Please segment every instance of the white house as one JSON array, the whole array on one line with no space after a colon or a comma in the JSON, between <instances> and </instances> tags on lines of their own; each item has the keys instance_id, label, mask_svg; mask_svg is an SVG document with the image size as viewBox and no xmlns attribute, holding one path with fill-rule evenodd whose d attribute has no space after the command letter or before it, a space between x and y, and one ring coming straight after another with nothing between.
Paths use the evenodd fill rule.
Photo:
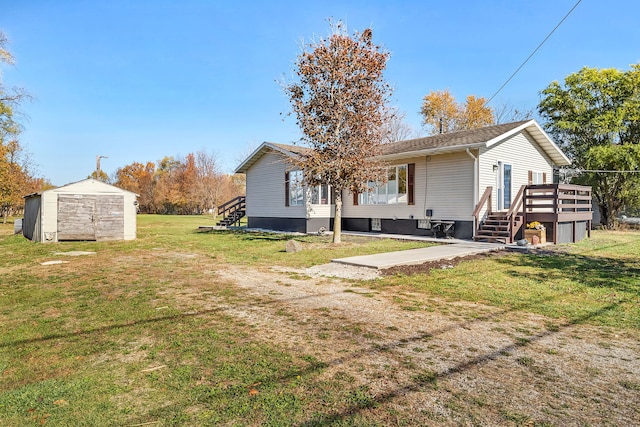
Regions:
<instances>
[{"instance_id":1,"label":"white house","mask_svg":"<svg viewBox=\"0 0 640 427\"><path fill-rule=\"evenodd\" d=\"M534 120L529 120L385 144L380 158L388 163L388 181L384 184L370 183L371 191L361 194L343 194L343 229L354 231L374 231L403 234L433 235L432 224L442 221L454 224L454 237L471 238L474 233L473 211L487 188L491 187L492 211L507 211L522 185L552 183L554 167L569 165L570 161L559 148ZM315 232L321 227L332 229L334 211L332 189L325 186L306 188L301 185L301 171L296 171L288 160L295 156L303 156L309 148L265 142L236 169L236 173L246 173L246 210L249 227L288 231Z\"/></svg>"},{"instance_id":2,"label":"white house","mask_svg":"<svg viewBox=\"0 0 640 427\"><path fill-rule=\"evenodd\" d=\"M137 194L90 178L60 187L25 196L25 207L23 225L23 235L31 240L39 242L53 242L75 240L90 240L94 241L115 240L131 240L136 238Z\"/></svg>"}]
</instances>

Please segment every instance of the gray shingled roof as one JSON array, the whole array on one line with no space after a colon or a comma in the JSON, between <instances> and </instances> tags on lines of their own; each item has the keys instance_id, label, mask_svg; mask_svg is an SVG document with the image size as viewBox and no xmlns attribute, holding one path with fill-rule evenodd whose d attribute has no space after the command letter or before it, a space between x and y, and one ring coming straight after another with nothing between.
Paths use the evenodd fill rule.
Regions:
<instances>
[{"instance_id":1,"label":"gray shingled roof","mask_svg":"<svg viewBox=\"0 0 640 427\"><path fill-rule=\"evenodd\" d=\"M517 122L509 123L469 130L446 133L414 139L396 142L383 145L382 150L382 155L398 154L423 150L441 148L450 148L460 146L464 146L482 143L489 141L516 128L521 125L528 122L528 120Z\"/></svg>"},{"instance_id":2,"label":"gray shingled roof","mask_svg":"<svg viewBox=\"0 0 640 427\"><path fill-rule=\"evenodd\" d=\"M312 149L308 147L293 145L284 144L276 143L271 143L271 145L275 146L283 150L288 151L294 154L303 155L304 155L312 151Z\"/></svg>"},{"instance_id":3,"label":"gray shingled roof","mask_svg":"<svg viewBox=\"0 0 640 427\"><path fill-rule=\"evenodd\" d=\"M557 146L544 132L534 120L526 120L463 131L453 132L385 144L382 147L381 157L389 159L399 158L404 154L430 153L461 150L468 148L481 146L488 143L492 144L499 140L498 138L512 131L517 132L517 128L526 129L557 165L567 165L571 163ZM271 143L265 143L253 155L239 166L236 172L244 172L270 147L279 151L293 155L304 155L309 152L311 148L295 145Z\"/></svg>"},{"instance_id":4,"label":"gray shingled roof","mask_svg":"<svg viewBox=\"0 0 640 427\"><path fill-rule=\"evenodd\" d=\"M451 148L459 146L465 146L484 143L510 131L529 121L529 120L484 127L476 129L453 132L390 143L382 145L382 155L398 154L431 149L442 148ZM295 154L299 154L303 155L312 149L302 146L272 143L275 146Z\"/></svg>"}]
</instances>

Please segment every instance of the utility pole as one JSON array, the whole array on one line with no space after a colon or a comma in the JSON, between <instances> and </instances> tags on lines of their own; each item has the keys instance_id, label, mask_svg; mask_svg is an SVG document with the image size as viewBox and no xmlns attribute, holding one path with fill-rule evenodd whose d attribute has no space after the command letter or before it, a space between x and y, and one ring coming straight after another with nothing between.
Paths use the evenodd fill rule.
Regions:
<instances>
[{"instance_id":1,"label":"utility pole","mask_svg":"<svg viewBox=\"0 0 640 427\"><path fill-rule=\"evenodd\" d=\"M107 156L97 155L96 158L96 174L99 178L101 170L100 161L103 158L108 158Z\"/></svg>"}]
</instances>

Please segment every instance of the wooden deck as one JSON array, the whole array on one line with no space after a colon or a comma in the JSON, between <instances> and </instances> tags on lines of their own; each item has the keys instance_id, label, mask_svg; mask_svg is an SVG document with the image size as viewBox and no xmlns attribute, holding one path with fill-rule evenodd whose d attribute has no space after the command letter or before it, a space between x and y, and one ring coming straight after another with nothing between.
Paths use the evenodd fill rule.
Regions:
<instances>
[{"instance_id":1,"label":"wooden deck","mask_svg":"<svg viewBox=\"0 0 640 427\"><path fill-rule=\"evenodd\" d=\"M535 221L545 224L549 230L548 237L555 243L565 243L579 241L586 236L590 237L592 217L592 196L591 187L566 184L543 184L526 186L524 194L523 212L525 224Z\"/></svg>"},{"instance_id":2,"label":"wooden deck","mask_svg":"<svg viewBox=\"0 0 640 427\"><path fill-rule=\"evenodd\" d=\"M523 234L522 229L528 223L537 221L543 224L547 230L547 238L554 243L565 243L576 242L586 237L590 237L592 217L592 196L591 187L565 184L543 184L522 186L507 212L492 212L492 203L491 199L492 187L487 187L482 197L476 206L473 213L475 230L474 239L482 241L512 243Z\"/></svg>"}]
</instances>

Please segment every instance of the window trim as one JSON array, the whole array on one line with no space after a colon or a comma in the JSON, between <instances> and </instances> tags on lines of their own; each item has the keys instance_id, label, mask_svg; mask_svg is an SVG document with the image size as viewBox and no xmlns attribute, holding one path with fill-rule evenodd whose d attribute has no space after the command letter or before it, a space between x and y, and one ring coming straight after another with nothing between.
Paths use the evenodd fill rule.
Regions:
<instances>
[{"instance_id":1,"label":"window trim","mask_svg":"<svg viewBox=\"0 0 640 427\"><path fill-rule=\"evenodd\" d=\"M310 192L310 204L315 205L319 205L324 206L332 204L332 190L330 184L321 184L319 185L313 186L309 188ZM322 197L322 191L324 186L326 189L326 198L324 199ZM314 203L314 189L318 197L318 203ZM322 203L322 199L325 200L325 203Z\"/></svg>"},{"instance_id":2,"label":"window trim","mask_svg":"<svg viewBox=\"0 0 640 427\"><path fill-rule=\"evenodd\" d=\"M546 172L537 171L533 170L529 170L528 173L528 181L529 185L537 185L546 184ZM538 181L540 182L535 182Z\"/></svg>"},{"instance_id":3,"label":"window trim","mask_svg":"<svg viewBox=\"0 0 640 427\"><path fill-rule=\"evenodd\" d=\"M286 200L285 198L285 206L305 206L305 198L303 182L303 176L302 171L298 170L292 170L285 173L286 178L285 185ZM294 196L294 190L296 193Z\"/></svg>"},{"instance_id":4,"label":"window trim","mask_svg":"<svg viewBox=\"0 0 640 427\"><path fill-rule=\"evenodd\" d=\"M394 175L395 190L391 192L389 186L390 180L383 184L379 184L373 181L366 183L374 191L367 191L358 194L354 194L354 205L413 205L415 202L414 198L415 176L415 163L391 165L387 166L387 176ZM403 180L405 192L400 193L399 188ZM404 179L401 178L401 170L404 169ZM384 196L384 202L380 202L380 195ZM384 192L379 191L384 187ZM404 201L399 200L404 198ZM370 201L375 200L375 202Z\"/></svg>"}]
</instances>

